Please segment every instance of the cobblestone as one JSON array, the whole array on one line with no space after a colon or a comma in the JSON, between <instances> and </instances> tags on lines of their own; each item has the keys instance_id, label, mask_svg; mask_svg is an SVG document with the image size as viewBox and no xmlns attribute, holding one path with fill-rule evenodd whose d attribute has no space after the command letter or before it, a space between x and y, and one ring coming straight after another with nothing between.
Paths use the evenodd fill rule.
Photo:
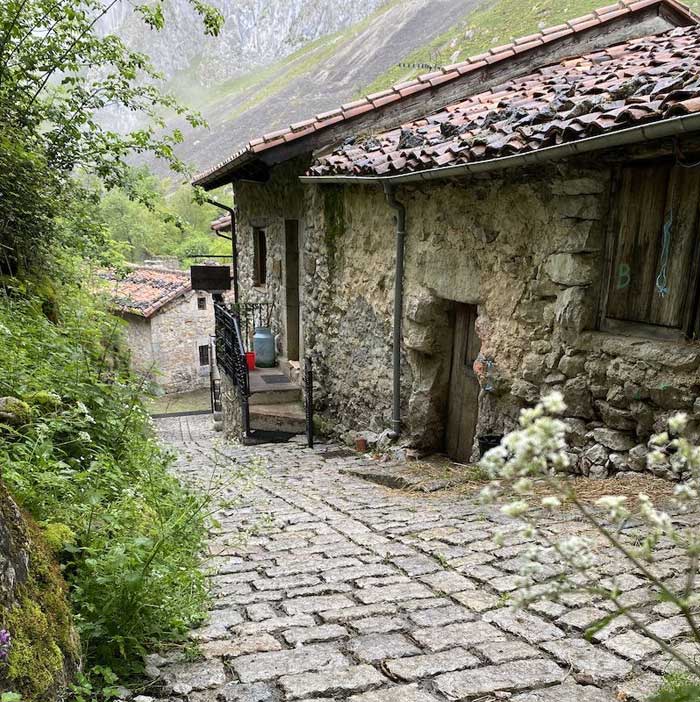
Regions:
<instances>
[{"instance_id":1,"label":"cobblestone","mask_svg":"<svg viewBox=\"0 0 700 702\"><path fill-rule=\"evenodd\" d=\"M669 660L649 638L633 632L625 619L614 620L587 642L584 631L609 613L603 605L581 595L567 595L558 602L540 602L523 611L506 607L518 567L529 544L517 534L510 534L499 547L493 536L503 530L504 515L475 503L467 496L433 494L429 497L388 489L342 472L346 467L368 465L371 458L333 454L334 447L321 445L310 451L300 442L252 447L227 444L211 431L209 416L158 420L160 435L178 454L175 469L182 478L199 485L214 472L236 471L254 457L266 467L242 496L238 484L225 489L227 499L238 499L238 504L220 509L211 537L208 570L213 597L209 622L191 633L203 659L187 663L169 655L148 657L149 676L160 679L168 702L439 702L507 699L511 702L615 702L623 697L631 702L648 699L669 667ZM675 609L661 606L644 578L624 572L625 562L611 553L604 572L649 629L693 658L699 653L684 637L688 627ZM663 577L675 578L684 572L677 552L670 544L664 560L653 565ZM549 517L551 530L580 530L582 526L563 513Z\"/></svg>"}]
</instances>

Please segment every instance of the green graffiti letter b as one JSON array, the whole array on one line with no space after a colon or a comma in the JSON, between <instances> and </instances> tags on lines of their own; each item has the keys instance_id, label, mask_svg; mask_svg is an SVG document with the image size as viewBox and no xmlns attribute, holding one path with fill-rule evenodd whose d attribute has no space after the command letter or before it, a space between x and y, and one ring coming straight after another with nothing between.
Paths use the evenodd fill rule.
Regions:
<instances>
[{"instance_id":1,"label":"green graffiti letter b","mask_svg":"<svg viewBox=\"0 0 700 702\"><path fill-rule=\"evenodd\" d=\"M631 269L629 265L625 263L621 263L618 268L617 283L617 289L620 290L626 289L630 285L631 279Z\"/></svg>"}]
</instances>

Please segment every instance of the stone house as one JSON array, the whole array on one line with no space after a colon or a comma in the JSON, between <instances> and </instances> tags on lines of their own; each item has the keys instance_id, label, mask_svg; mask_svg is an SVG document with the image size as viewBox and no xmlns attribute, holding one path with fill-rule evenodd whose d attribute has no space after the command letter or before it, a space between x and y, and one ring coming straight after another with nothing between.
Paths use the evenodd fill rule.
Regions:
<instances>
[{"instance_id":1,"label":"stone house","mask_svg":"<svg viewBox=\"0 0 700 702\"><path fill-rule=\"evenodd\" d=\"M125 277L113 271L101 271L99 276L106 283L105 291L110 297L113 311L126 321L125 335L131 354L132 367L139 373L146 376L164 393L180 393L208 387L210 366L210 339L214 332L214 318L213 301L210 293L193 291L191 286L189 272L152 266L132 266Z\"/></svg>"},{"instance_id":2,"label":"stone house","mask_svg":"<svg viewBox=\"0 0 700 702\"><path fill-rule=\"evenodd\" d=\"M586 476L644 470L647 440L671 411L684 410L699 418L698 201L700 189L700 113L700 30L697 17L676 0L624 0L586 16L538 33L255 140L225 162L196 177L195 184L211 189L232 182L235 193L240 279L248 294L275 302L275 325L285 359L309 355L315 360L317 409L329 427L350 441L359 433L387 434L410 446L446 451L460 462L476 458L489 440L514 428L520 410L550 390L561 389L568 407L574 465Z\"/></svg>"}]
</instances>

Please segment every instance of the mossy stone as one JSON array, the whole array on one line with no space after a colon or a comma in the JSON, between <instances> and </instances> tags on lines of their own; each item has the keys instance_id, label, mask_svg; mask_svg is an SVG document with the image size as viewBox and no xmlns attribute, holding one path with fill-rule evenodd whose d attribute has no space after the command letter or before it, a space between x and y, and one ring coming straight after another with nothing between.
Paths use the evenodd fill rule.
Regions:
<instances>
[{"instance_id":1,"label":"mossy stone","mask_svg":"<svg viewBox=\"0 0 700 702\"><path fill-rule=\"evenodd\" d=\"M4 423L13 426L22 426L29 423L31 419L31 408L27 403L15 397L9 396L0 398L0 423Z\"/></svg>"},{"instance_id":2,"label":"mossy stone","mask_svg":"<svg viewBox=\"0 0 700 702\"><path fill-rule=\"evenodd\" d=\"M79 642L73 626L67 595L67 588L58 566L37 525L26 514L19 520L16 506L0 484L0 519L12 520L9 553L0 553L0 559L15 559L29 557L26 573L0 611L0 628L8 630L12 639L7 665L0 667L0 692L13 691L21 694L24 702L48 702L62 697L78 665L80 654Z\"/></svg>"}]
</instances>

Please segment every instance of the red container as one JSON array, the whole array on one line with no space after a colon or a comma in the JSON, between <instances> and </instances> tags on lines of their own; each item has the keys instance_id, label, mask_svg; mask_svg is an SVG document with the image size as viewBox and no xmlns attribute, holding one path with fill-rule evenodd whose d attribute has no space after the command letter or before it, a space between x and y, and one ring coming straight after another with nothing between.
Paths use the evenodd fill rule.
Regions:
<instances>
[{"instance_id":1,"label":"red container","mask_svg":"<svg viewBox=\"0 0 700 702\"><path fill-rule=\"evenodd\" d=\"M248 370L255 370L255 363L256 357L255 352L247 352L245 353L247 364Z\"/></svg>"}]
</instances>

